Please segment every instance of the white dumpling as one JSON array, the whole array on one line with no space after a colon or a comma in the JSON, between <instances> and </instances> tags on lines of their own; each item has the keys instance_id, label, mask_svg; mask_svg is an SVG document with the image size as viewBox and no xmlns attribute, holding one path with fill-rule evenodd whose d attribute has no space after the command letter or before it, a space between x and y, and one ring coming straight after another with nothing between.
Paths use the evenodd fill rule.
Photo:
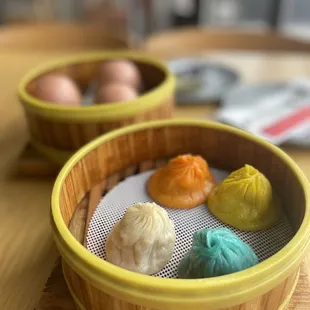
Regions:
<instances>
[{"instance_id":1,"label":"white dumpling","mask_svg":"<svg viewBox=\"0 0 310 310\"><path fill-rule=\"evenodd\" d=\"M174 224L172 220L170 220L166 211L155 203L137 203L128 208L125 214L121 220L115 224L108 237L106 244L106 256L108 261L120 267L136 272L150 275L159 272L169 261L173 253L176 238Z\"/></svg>"}]
</instances>

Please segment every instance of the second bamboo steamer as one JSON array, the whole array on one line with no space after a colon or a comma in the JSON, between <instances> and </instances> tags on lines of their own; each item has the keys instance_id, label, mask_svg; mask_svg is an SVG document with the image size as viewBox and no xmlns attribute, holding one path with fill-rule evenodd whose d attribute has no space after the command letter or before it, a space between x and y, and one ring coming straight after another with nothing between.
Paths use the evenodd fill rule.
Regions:
<instances>
[{"instance_id":1,"label":"second bamboo steamer","mask_svg":"<svg viewBox=\"0 0 310 310\"><path fill-rule=\"evenodd\" d=\"M78 149L91 140L114 129L143 121L171 118L173 113L175 84L173 75L162 62L152 58L140 52L124 51L109 51L77 54L50 62L31 71L23 78L19 86L18 95L23 105L28 122L32 145L41 153L55 162L61 165ZM75 81L82 93L86 91L87 87L97 74L99 66L104 60L128 59L136 65L141 75L144 88L143 93L130 102L119 102L89 105L75 107L52 104L39 99L35 95L35 89L38 78L48 73L60 73L68 76Z\"/></svg>"}]
</instances>

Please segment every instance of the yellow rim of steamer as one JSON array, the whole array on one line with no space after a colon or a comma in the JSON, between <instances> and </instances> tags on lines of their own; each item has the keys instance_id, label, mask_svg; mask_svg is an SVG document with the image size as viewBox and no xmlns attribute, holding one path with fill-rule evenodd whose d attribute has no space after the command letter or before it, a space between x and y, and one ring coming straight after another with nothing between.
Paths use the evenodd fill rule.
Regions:
<instances>
[{"instance_id":1,"label":"yellow rim of steamer","mask_svg":"<svg viewBox=\"0 0 310 310\"><path fill-rule=\"evenodd\" d=\"M292 159L277 147L263 140L241 130L225 125L211 122L187 120L166 120L137 124L113 131L92 141L73 155L65 165L57 178L53 189L51 202L52 222L56 244L63 257L70 267L88 282L107 293L129 302L154 308L165 308L183 310L215 309L228 307L239 304L252 299L269 291L284 280L298 268L309 246L310 226L309 184L304 174ZM91 253L76 240L70 232L63 219L60 209L60 192L66 177L74 166L87 154L105 142L126 134L150 128L166 127L167 126L196 126L215 129L219 131L230 132L241 137L252 141L269 150L281 159L294 173L303 188L305 197L305 214L300 227L290 242L273 256L255 266L240 272L215 278L190 280L159 278L135 273L118 267L103 260Z\"/></svg>"},{"instance_id":2,"label":"yellow rim of steamer","mask_svg":"<svg viewBox=\"0 0 310 310\"><path fill-rule=\"evenodd\" d=\"M175 79L173 75L168 69L166 65L162 62L139 52L125 51L110 51L108 52L95 52L71 55L39 66L29 72L21 81L18 87L18 96L24 104L25 109L30 112L41 116L47 119L64 121L69 122L84 122L107 121L112 121L134 116L140 113L148 110L163 103L164 100L168 100L170 96L174 96ZM124 58L143 63L152 65L163 72L165 75L164 81L159 85L148 91L130 102L123 102L99 104L95 104L90 106L72 107L50 103L39 99L31 95L27 90L27 85L36 78L43 74L58 68L70 65L82 64L86 62L110 60Z\"/></svg>"},{"instance_id":3,"label":"yellow rim of steamer","mask_svg":"<svg viewBox=\"0 0 310 310\"><path fill-rule=\"evenodd\" d=\"M296 289L296 287L298 283L300 274L300 270L298 270L297 274L292 287L287 296L279 307L276 309L274 310L285 310L288 306L293 295ZM72 287L65 274L64 272L64 277L70 293L76 305L79 309L80 310L87 310L82 304L80 300L76 294L75 293Z\"/></svg>"}]
</instances>

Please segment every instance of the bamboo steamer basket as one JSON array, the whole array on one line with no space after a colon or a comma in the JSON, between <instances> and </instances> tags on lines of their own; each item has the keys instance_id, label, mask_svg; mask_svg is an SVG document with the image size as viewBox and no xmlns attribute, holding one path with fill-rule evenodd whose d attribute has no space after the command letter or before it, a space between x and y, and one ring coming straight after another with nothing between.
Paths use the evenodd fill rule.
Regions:
<instances>
[{"instance_id":1,"label":"bamboo steamer basket","mask_svg":"<svg viewBox=\"0 0 310 310\"><path fill-rule=\"evenodd\" d=\"M172 116L174 100L174 78L163 63L138 52L128 51L110 51L106 52L96 52L84 53L70 56L50 62L31 71L23 78L19 86L18 95L23 105L28 122L32 145L41 153L57 163L62 164L78 149L85 144L98 136L114 129L135 123L157 119L169 118ZM141 73L145 91L137 98L129 103L127 102L96 104L90 106L70 107L45 102L35 97L35 83L37 78L49 72L63 73L74 79L82 91L86 89L89 82L93 80L96 76L100 62L110 59L118 59L123 58L132 60L138 67Z\"/></svg>"},{"instance_id":2,"label":"bamboo steamer basket","mask_svg":"<svg viewBox=\"0 0 310 310\"><path fill-rule=\"evenodd\" d=\"M61 171L54 186L51 204L51 219L54 238L62 257L65 279L72 295L79 309L132 310L215 310L269 310L284 309L294 291L298 279L299 267L309 247L310 233L309 224L310 194L309 185L305 176L291 158L278 148L263 140L238 129L212 122L173 119L137 124L113 131L96 139L82 148L70 158ZM160 166L162 161L177 155L190 153L203 155L211 166L228 170L237 169L246 163L254 166L266 175L274 188L281 196L285 211L294 230L294 236L288 244L273 256L253 267L240 272L215 278L191 280L159 278L135 273L115 266L89 252L83 245L83 235L87 229L87 214L91 215L102 195L127 176ZM88 211L80 211L86 200L90 203ZM73 223L78 218L78 225L73 229Z\"/></svg>"}]
</instances>

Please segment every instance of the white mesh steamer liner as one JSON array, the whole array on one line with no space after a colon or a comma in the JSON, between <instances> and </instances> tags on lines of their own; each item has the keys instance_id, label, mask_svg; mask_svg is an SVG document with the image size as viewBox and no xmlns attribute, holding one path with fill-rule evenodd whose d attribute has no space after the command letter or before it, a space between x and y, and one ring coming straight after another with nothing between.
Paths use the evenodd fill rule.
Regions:
<instances>
[{"instance_id":1,"label":"white mesh steamer liner","mask_svg":"<svg viewBox=\"0 0 310 310\"><path fill-rule=\"evenodd\" d=\"M293 236L293 231L285 215L284 214L279 223L271 229L257 232L243 232L224 224L217 219L210 213L206 205L202 205L195 208L188 210L175 209L165 208L170 218L174 221L176 233L176 241L174 253L169 263L161 271L154 275L158 277L177 278L177 267L180 261L189 250L192 243L192 238L195 231L206 228L211 228L226 227L230 229L253 248L258 257L260 262L272 256L287 244ZM105 246L107 237L115 223L121 219L128 207L137 202L150 202L154 201L147 195L146 186L149 177L155 170L129 177L117 185L110 191L105 196L100 202L90 222L87 234L87 249L102 259L106 259ZM211 170L217 182L222 181L229 173L215 169Z\"/></svg>"}]
</instances>

